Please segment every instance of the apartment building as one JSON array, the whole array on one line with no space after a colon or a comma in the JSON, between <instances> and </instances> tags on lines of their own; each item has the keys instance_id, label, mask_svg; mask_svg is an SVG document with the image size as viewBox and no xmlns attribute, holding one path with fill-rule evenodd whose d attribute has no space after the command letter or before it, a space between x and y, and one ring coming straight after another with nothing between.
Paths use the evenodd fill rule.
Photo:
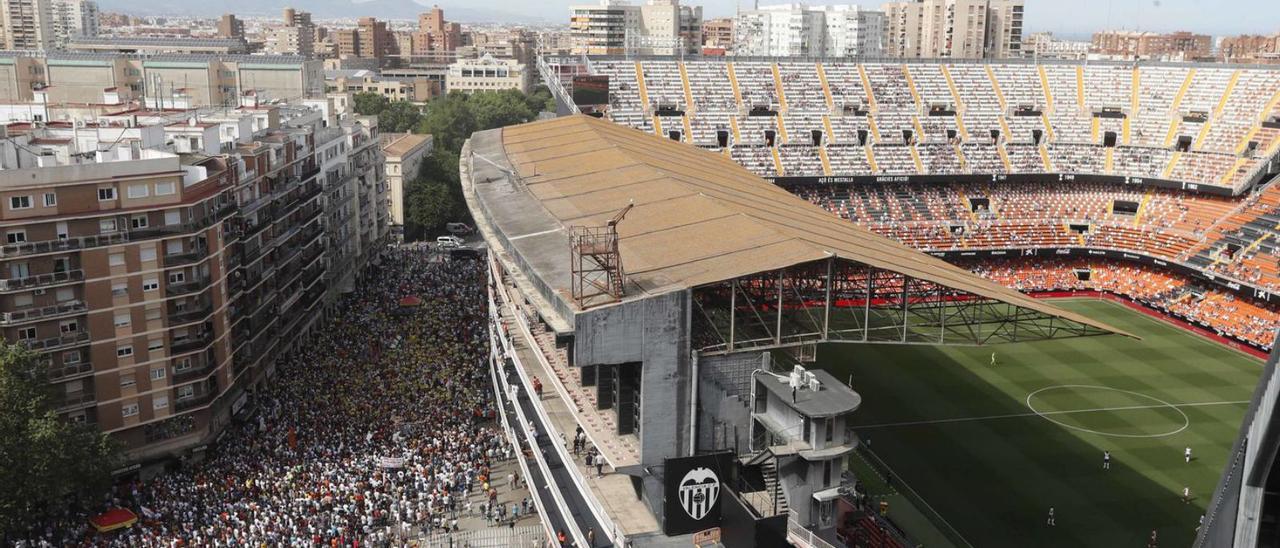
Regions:
<instances>
[{"instance_id":1,"label":"apartment building","mask_svg":"<svg viewBox=\"0 0 1280 548\"><path fill-rule=\"evenodd\" d=\"M1173 61L1188 61L1208 59L1212 58L1213 40L1211 36L1186 32L1177 32L1165 34L1151 32L1129 31L1105 31L1093 34L1091 44L1091 53L1105 58L1129 60L1143 59Z\"/></svg>"},{"instance_id":2,"label":"apartment building","mask_svg":"<svg viewBox=\"0 0 1280 548\"><path fill-rule=\"evenodd\" d=\"M1280 33L1267 36L1259 35L1243 35L1224 37L1219 44L1219 57L1228 62L1280 63Z\"/></svg>"},{"instance_id":3,"label":"apartment building","mask_svg":"<svg viewBox=\"0 0 1280 548\"><path fill-rule=\"evenodd\" d=\"M432 10L419 15L419 29L413 36L413 48L412 52L413 56L439 57L443 54L454 51L464 43L460 24L456 22L450 22L445 19L444 11L437 6L433 6Z\"/></svg>"},{"instance_id":4,"label":"apartment building","mask_svg":"<svg viewBox=\"0 0 1280 548\"><path fill-rule=\"evenodd\" d=\"M882 42L884 33L885 13L861 9L856 5L807 6L802 4L782 4L741 12L737 15L732 26L734 34L733 46L735 55L758 56L863 56L874 57L883 55Z\"/></svg>"},{"instance_id":5,"label":"apartment building","mask_svg":"<svg viewBox=\"0 0 1280 548\"><path fill-rule=\"evenodd\" d=\"M883 4L882 9L886 15L884 45L886 55L893 57L920 58L1004 58L1021 56L1024 0L912 0Z\"/></svg>"},{"instance_id":6,"label":"apartment building","mask_svg":"<svg viewBox=\"0 0 1280 548\"><path fill-rule=\"evenodd\" d=\"M486 56L479 59L462 59L450 65L446 83L448 91L461 91L470 93L476 91L490 91L506 89L516 89L526 93L530 90L533 75L527 66L513 59L497 59L490 56Z\"/></svg>"},{"instance_id":7,"label":"apartment building","mask_svg":"<svg viewBox=\"0 0 1280 548\"><path fill-rule=\"evenodd\" d=\"M704 52L706 49L719 50L728 50L732 48L734 40L734 20L731 18L718 18L704 21L702 25L702 35Z\"/></svg>"},{"instance_id":8,"label":"apartment building","mask_svg":"<svg viewBox=\"0 0 1280 548\"><path fill-rule=\"evenodd\" d=\"M389 190L389 203L391 224L404 226L404 205L406 184L417 176L422 162L431 151L433 146L433 139L431 135L404 133L404 134L383 134L383 152L385 159L385 174Z\"/></svg>"},{"instance_id":9,"label":"apartment building","mask_svg":"<svg viewBox=\"0 0 1280 548\"><path fill-rule=\"evenodd\" d=\"M364 70L331 70L325 72L326 86L326 93L347 93L352 94L366 92L381 94L392 101L408 101L418 103L424 103L441 94L442 87L441 83L422 76L396 77L387 76L376 71Z\"/></svg>"},{"instance_id":10,"label":"apartment building","mask_svg":"<svg viewBox=\"0 0 1280 548\"><path fill-rule=\"evenodd\" d=\"M236 15L228 13L221 16L217 25L216 36L222 38L238 38L242 39L245 37L244 22L236 17Z\"/></svg>"},{"instance_id":11,"label":"apartment building","mask_svg":"<svg viewBox=\"0 0 1280 548\"><path fill-rule=\"evenodd\" d=\"M52 49L55 41L53 23L52 0L0 0L0 27L3 27L4 41L4 48L10 50L41 50Z\"/></svg>"},{"instance_id":12,"label":"apartment building","mask_svg":"<svg viewBox=\"0 0 1280 548\"><path fill-rule=\"evenodd\" d=\"M0 102L33 103L38 92L50 104L77 103L118 103L144 99L154 108L196 108L210 106L237 106L239 96L252 91L263 100L288 99L319 94L323 89L322 62L297 56L245 55L150 55L95 53L42 53L9 51L0 53Z\"/></svg>"},{"instance_id":13,"label":"apartment building","mask_svg":"<svg viewBox=\"0 0 1280 548\"><path fill-rule=\"evenodd\" d=\"M99 30L99 10L96 2L89 0L53 0L51 7L53 43L53 49L66 49L67 45L74 39L81 38L90 38L98 36Z\"/></svg>"},{"instance_id":14,"label":"apartment building","mask_svg":"<svg viewBox=\"0 0 1280 548\"><path fill-rule=\"evenodd\" d=\"M389 30L385 21L380 21L372 17L363 17L358 20L357 27L353 29L342 29L337 31L337 52L339 56L376 59L380 62L389 56L399 54L395 50L396 43L392 34Z\"/></svg>"},{"instance_id":15,"label":"apartment building","mask_svg":"<svg viewBox=\"0 0 1280 548\"><path fill-rule=\"evenodd\" d=\"M571 6L570 30L574 54L605 55L618 54L663 55L698 54L702 44L702 8L698 6L681 6L678 0L652 0L642 5L633 5L621 0L602 0L599 5Z\"/></svg>"},{"instance_id":16,"label":"apartment building","mask_svg":"<svg viewBox=\"0 0 1280 548\"><path fill-rule=\"evenodd\" d=\"M365 143L377 140L376 123L327 120L317 111L294 106L257 106L204 112L138 111L106 117L92 126L9 124L10 139L0 143L0 228L7 242L0 250L0 328L6 338L37 352L56 390L58 412L72 420L91 422L123 443L130 461L144 461L197 451L215 437L233 416L252 407L255 386L273 373L273 359L294 345L388 238L385 197L381 152ZM264 120L277 124L250 130Z\"/></svg>"},{"instance_id":17,"label":"apartment building","mask_svg":"<svg viewBox=\"0 0 1280 548\"><path fill-rule=\"evenodd\" d=\"M315 33L316 29L310 13L292 8L284 8L283 13L284 26L273 29L268 32L264 48L269 53L284 55L297 55L309 58L315 56Z\"/></svg>"}]
</instances>

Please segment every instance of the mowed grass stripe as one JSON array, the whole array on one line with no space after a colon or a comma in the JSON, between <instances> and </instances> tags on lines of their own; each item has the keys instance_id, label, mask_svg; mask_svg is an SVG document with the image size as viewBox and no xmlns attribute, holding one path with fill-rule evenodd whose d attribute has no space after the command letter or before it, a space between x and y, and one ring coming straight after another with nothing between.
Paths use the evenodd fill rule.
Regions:
<instances>
[{"instance_id":1,"label":"mowed grass stripe","mask_svg":"<svg viewBox=\"0 0 1280 548\"><path fill-rule=\"evenodd\" d=\"M860 434L871 439L871 448L975 546L1141 546L1152 529L1157 529L1164 544L1189 545L1197 519L1223 467L1246 404L1181 406L1191 424L1185 431L1161 438L1110 438L1065 428L1037 416L870 428ZM1028 413L1026 395L1045 387L1067 384L1093 385L1129 390L1176 404L1247 401L1261 369L1259 361L1120 306L1100 301L1073 301L1060 304L1144 337L1140 341L1117 336L994 346L999 364L989 366L991 348L863 345L829 345L819 350L819 364L843 380L852 375L855 389L864 395L864 406L853 416L856 425ZM1126 430L1163 428L1170 420L1168 414L1119 411L1109 416L1089 417L1089 424ZM1121 396L1087 392L1061 395L1055 407L1083 409L1125 400ZM1057 507L1058 527L1048 528L1043 522L1049 505ZM1113 453L1113 470L1103 473L1100 459L1105 448ZM1197 500L1188 506L1179 499L1182 487L1189 486ZM1181 459L1182 448L1191 445L1197 457L1190 465Z\"/></svg>"}]
</instances>

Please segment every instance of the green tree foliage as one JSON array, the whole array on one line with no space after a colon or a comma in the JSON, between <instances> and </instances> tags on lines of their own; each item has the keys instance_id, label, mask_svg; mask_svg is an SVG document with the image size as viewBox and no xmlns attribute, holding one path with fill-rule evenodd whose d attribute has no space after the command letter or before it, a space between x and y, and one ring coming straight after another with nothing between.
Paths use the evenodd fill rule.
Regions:
<instances>
[{"instance_id":1,"label":"green tree foliage","mask_svg":"<svg viewBox=\"0 0 1280 548\"><path fill-rule=\"evenodd\" d=\"M452 92L428 102L416 132L433 135L434 149L430 157L423 161L418 176L406 184L406 237L412 239L425 237L440 231L447 222L470 222L470 216L462 196L458 170L459 154L464 143L474 132L532 121L543 109L554 108L554 100L544 87L527 96L517 90L483 91L468 95L461 92Z\"/></svg>"},{"instance_id":2,"label":"green tree foliage","mask_svg":"<svg viewBox=\"0 0 1280 548\"><path fill-rule=\"evenodd\" d=\"M379 115L390 103L386 97L380 94L372 92L361 92L353 95L353 107L356 113L360 115Z\"/></svg>"},{"instance_id":3,"label":"green tree foliage","mask_svg":"<svg viewBox=\"0 0 1280 548\"><path fill-rule=\"evenodd\" d=\"M75 424L60 418L54 410L55 400L45 375L45 367L36 361L31 353L15 345L0 342L0 486L0 531L22 531L44 515L78 505L90 505L110 488L110 471L119 463L119 450L114 442L91 425Z\"/></svg>"},{"instance_id":4,"label":"green tree foliage","mask_svg":"<svg viewBox=\"0 0 1280 548\"><path fill-rule=\"evenodd\" d=\"M468 104L469 96L464 93L455 91L435 99L428 103L424 117L419 126L419 132L433 135L434 147L458 153L466 139L477 129L475 115Z\"/></svg>"},{"instance_id":5,"label":"green tree foliage","mask_svg":"<svg viewBox=\"0 0 1280 548\"><path fill-rule=\"evenodd\" d=\"M390 102L378 115L380 131L384 132L401 133L415 130L420 123L423 116L421 108L413 103L405 101Z\"/></svg>"}]
</instances>

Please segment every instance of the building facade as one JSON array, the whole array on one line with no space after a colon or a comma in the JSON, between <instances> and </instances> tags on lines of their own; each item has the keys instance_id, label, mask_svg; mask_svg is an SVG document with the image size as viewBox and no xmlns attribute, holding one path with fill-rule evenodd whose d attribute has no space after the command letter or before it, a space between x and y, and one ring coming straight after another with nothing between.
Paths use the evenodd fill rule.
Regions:
<instances>
[{"instance_id":1,"label":"building facade","mask_svg":"<svg viewBox=\"0 0 1280 548\"><path fill-rule=\"evenodd\" d=\"M388 203L391 224L403 226L405 222L405 200L406 184L416 177L423 161L433 148L433 136L408 133L403 134L383 134L383 152L385 159L385 175L389 189Z\"/></svg>"},{"instance_id":2,"label":"building facade","mask_svg":"<svg viewBox=\"0 0 1280 548\"><path fill-rule=\"evenodd\" d=\"M914 58L996 58L1021 57L1024 0L914 0L887 3L882 6L886 16L884 45L886 55L893 57Z\"/></svg>"},{"instance_id":3,"label":"building facade","mask_svg":"<svg viewBox=\"0 0 1280 548\"><path fill-rule=\"evenodd\" d=\"M125 55L102 53L60 53L2 52L0 56L0 101L23 103L34 101L38 92L49 104L72 103L100 103L115 104L144 99L153 106L192 108L210 106L237 106L241 95L252 92L261 100L299 98L321 93L323 89L322 61L293 56L247 55Z\"/></svg>"},{"instance_id":4,"label":"building facade","mask_svg":"<svg viewBox=\"0 0 1280 548\"><path fill-rule=\"evenodd\" d=\"M99 11L96 2L89 0L55 0L51 5L53 44L53 49L65 49L71 40L79 38L90 38L98 36L99 30Z\"/></svg>"},{"instance_id":5,"label":"building facade","mask_svg":"<svg viewBox=\"0 0 1280 548\"><path fill-rule=\"evenodd\" d=\"M1149 32L1127 31L1106 31L1093 34L1090 53L1107 58L1133 60L1144 59L1174 61L1192 61L1212 58L1213 41L1211 36L1184 32L1164 34Z\"/></svg>"},{"instance_id":6,"label":"building facade","mask_svg":"<svg viewBox=\"0 0 1280 548\"><path fill-rule=\"evenodd\" d=\"M513 59L496 59L488 55L479 59L462 59L450 65L446 82L447 90L468 92L481 91L493 91L507 89L516 89L524 93L528 92L532 83L532 75L526 66Z\"/></svg>"},{"instance_id":7,"label":"building facade","mask_svg":"<svg viewBox=\"0 0 1280 548\"><path fill-rule=\"evenodd\" d=\"M268 33L264 49L269 53L284 55L297 55L309 58L316 56L315 41L316 28L310 13L292 8L285 8L283 12L284 26L273 29Z\"/></svg>"},{"instance_id":8,"label":"building facade","mask_svg":"<svg viewBox=\"0 0 1280 548\"><path fill-rule=\"evenodd\" d=\"M732 48L734 40L734 20L731 18L719 18L704 21L702 27L703 46L704 52L709 49L719 51L727 51Z\"/></svg>"},{"instance_id":9,"label":"building facade","mask_svg":"<svg viewBox=\"0 0 1280 548\"><path fill-rule=\"evenodd\" d=\"M4 30L4 47L8 50L44 50L53 48L55 41L52 4L52 0L0 0L0 25Z\"/></svg>"},{"instance_id":10,"label":"building facade","mask_svg":"<svg viewBox=\"0 0 1280 548\"><path fill-rule=\"evenodd\" d=\"M228 13L221 16L217 25L217 37L224 38L235 38L242 39L245 37L244 26L244 22L236 17L236 15Z\"/></svg>"},{"instance_id":11,"label":"building facade","mask_svg":"<svg viewBox=\"0 0 1280 548\"><path fill-rule=\"evenodd\" d=\"M621 54L652 55L670 55L697 54L702 46L702 10L700 6L681 6L678 0L650 0L647 4L633 5L621 0L602 0L599 5L571 6L570 30L574 54L604 55Z\"/></svg>"},{"instance_id":12,"label":"building facade","mask_svg":"<svg viewBox=\"0 0 1280 548\"><path fill-rule=\"evenodd\" d=\"M1269 36L1255 35L1246 35L1232 36L1223 38L1219 44L1219 57L1225 61L1233 62L1274 63L1280 62L1280 32Z\"/></svg>"},{"instance_id":13,"label":"building facade","mask_svg":"<svg viewBox=\"0 0 1280 548\"><path fill-rule=\"evenodd\" d=\"M380 152L364 143L377 140L376 124L350 122L327 128L315 110L274 106L210 112L136 112L103 118L92 128L57 125L10 124L11 140L0 146L0 231L5 232L0 285L0 325L5 337L35 352L55 388L57 412L71 420L93 423L123 443L128 458L135 462L182 454L212 440L233 417L252 406L254 387L273 372L272 358L296 342L335 299L339 289L387 240L386 215L373 210L386 199ZM346 239L330 239L322 217L351 219Z\"/></svg>"},{"instance_id":14,"label":"building facade","mask_svg":"<svg viewBox=\"0 0 1280 548\"><path fill-rule=\"evenodd\" d=\"M800 4L782 4L739 13L733 24L734 34L733 46L735 55L760 56L804 56L813 55L837 57L854 56L879 56L883 54L881 43L883 38L885 13L860 9L858 5L807 6Z\"/></svg>"}]
</instances>

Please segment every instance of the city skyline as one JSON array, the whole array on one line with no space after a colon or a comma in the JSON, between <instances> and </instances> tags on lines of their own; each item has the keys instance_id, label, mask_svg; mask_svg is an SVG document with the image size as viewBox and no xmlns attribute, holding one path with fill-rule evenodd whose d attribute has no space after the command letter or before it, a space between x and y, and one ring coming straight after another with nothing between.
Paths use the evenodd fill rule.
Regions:
<instances>
[{"instance_id":1,"label":"city skyline","mask_svg":"<svg viewBox=\"0 0 1280 548\"><path fill-rule=\"evenodd\" d=\"M1084 37L1095 31L1114 29L1165 31L1185 30L1215 35L1248 34L1268 34L1280 31L1280 11L1265 9L1271 4L1262 0L1242 0L1232 4L1233 10L1222 10L1220 5L1204 0L1079 0L1068 3L1033 0L1027 6L1026 33L1048 31L1058 34ZM368 15L386 19L411 18L416 11L424 11L437 3L457 20L467 22L534 22L565 23L570 6L597 3L590 0L536 0L515 6L502 0L478 0L461 5L451 2L400 0L276 0L260 1L234 0L216 5L184 5L148 0L105 0L100 3L105 11L120 11L136 15L197 15L206 16L229 12L247 16L277 16L282 8L289 5L315 13L317 18L344 17ZM703 6L706 19L732 16L738 7L749 10L754 3L744 0L705 0L700 2L682 2ZM807 2L812 5L847 3L878 9L884 3L877 0L852 0L847 2ZM787 3L783 2L759 2L761 6ZM1250 17L1242 18L1239 13L1251 13Z\"/></svg>"}]
</instances>

